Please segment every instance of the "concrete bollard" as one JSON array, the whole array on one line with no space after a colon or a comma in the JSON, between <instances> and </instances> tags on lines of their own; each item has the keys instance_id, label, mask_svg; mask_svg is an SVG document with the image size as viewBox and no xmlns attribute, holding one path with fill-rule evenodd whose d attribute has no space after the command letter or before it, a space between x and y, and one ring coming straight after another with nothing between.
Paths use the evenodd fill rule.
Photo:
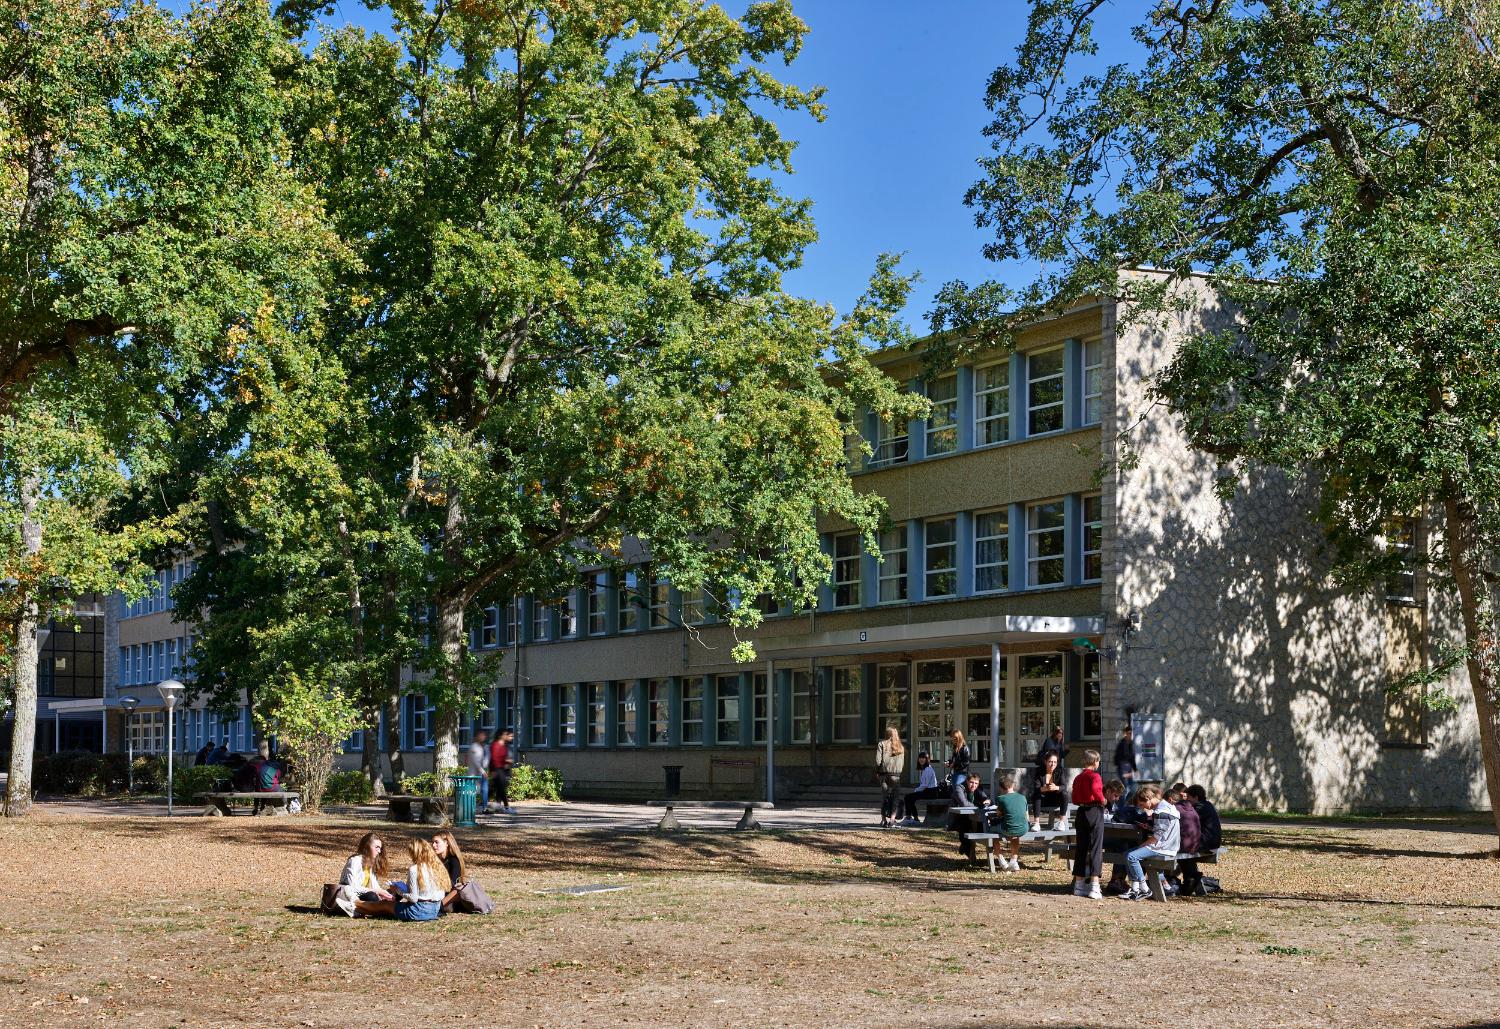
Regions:
<instances>
[{"instance_id":1,"label":"concrete bollard","mask_svg":"<svg viewBox=\"0 0 1500 1029\"><path fill-rule=\"evenodd\" d=\"M744 812L736 825L734 826L735 830L758 830L762 828L755 816L753 806L747 805Z\"/></svg>"},{"instance_id":2,"label":"concrete bollard","mask_svg":"<svg viewBox=\"0 0 1500 1029\"><path fill-rule=\"evenodd\" d=\"M681 831L682 827L675 815L672 806L668 804L661 819L656 827L657 831Z\"/></svg>"}]
</instances>

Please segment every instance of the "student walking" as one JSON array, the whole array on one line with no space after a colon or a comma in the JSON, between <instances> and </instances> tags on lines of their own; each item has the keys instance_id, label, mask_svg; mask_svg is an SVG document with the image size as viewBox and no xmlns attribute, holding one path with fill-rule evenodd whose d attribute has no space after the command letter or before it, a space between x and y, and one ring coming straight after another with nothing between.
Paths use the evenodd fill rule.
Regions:
<instances>
[{"instance_id":1,"label":"student walking","mask_svg":"<svg viewBox=\"0 0 1500 1029\"><path fill-rule=\"evenodd\" d=\"M1179 814L1175 806L1164 799L1156 786L1144 785L1137 791L1135 801L1138 809L1150 817L1149 825L1143 845L1127 853L1128 874L1130 882L1129 890L1119 899L1130 900L1143 900L1150 895L1141 861L1152 858L1173 858L1177 854L1180 836Z\"/></svg>"},{"instance_id":2,"label":"student walking","mask_svg":"<svg viewBox=\"0 0 1500 1029\"><path fill-rule=\"evenodd\" d=\"M881 828L891 828L894 824L893 817L895 813L900 777L904 770L904 749L897 726L892 725L887 727L885 738L877 745L875 762L877 779L882 787Z\"/></svg>"},{"instance_id":3,"label":"student walking","mask_svg":"<svg viewBox=\"0 0 1500 1029\"><path fill-rule=\"evenodd\" d=\"M478 811L487 812L489 808L489 758L488 733L482 729L475 732L473 740L466 752L465 760L470 775L479 778L479 796Z\"/></svg>"},{"instance_id":4,"label":"student walking","mask_svg":"<svg viewBox=\"0 0 1500 1029\"><path fill-rule=\"evenodd\" d=\"M1090 749L1084 752L1084 768L1073 778L1071 792L1072 802L1075 806L1074 895L1097 900L1103 898L1099 882L1102 868L1104 808L1105 800L1102 778L1097 771L1101 758L1098 751Z\"/></svg>"},{"instance_id":5,"label":"student walking","mask_svg":"<svg viewBox=\"0 0 1500 1029\"><path fill-rule=\"evenodd\" d=\"M500 800L500 812L508 814L516 814L515 809L510 805L509 792L509 784L516 757L515 736L513 729L504 728L490 747L489 766L493 782L493 792Z\"/></svg>"}]
</instances>

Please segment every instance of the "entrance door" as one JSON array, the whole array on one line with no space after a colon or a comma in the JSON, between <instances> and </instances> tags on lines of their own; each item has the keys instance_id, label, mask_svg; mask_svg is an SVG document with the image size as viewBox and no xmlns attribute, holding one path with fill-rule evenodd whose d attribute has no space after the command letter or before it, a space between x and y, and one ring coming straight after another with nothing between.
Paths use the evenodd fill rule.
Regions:
<instances>
[{"instance_id":1,"label":"entrance door","mask_svg":"<svg viewBox=\"0 0 1500 1029\"><path fill-rule=\"evenodd\" d=\"M955 662L951 660L940 661L918 662L917 669L915 743L918 751L927 751L940 778L944 775L946 762L953 755L948 733L959 726L958 688L955 679Z\"/></svg>"},{"instance_id":2,"label":"entrance door","mask_svg":"<svg viewBox=\"0 0 1500 1029\"><path fill-rule=\"evenodd\" d=\"M1018 695L1018 729L1019 757L1028 762L1032 760L1055 725L1064 725L1064 677L1063 654L1024 655L1019 658Z\"/></svg>"}]
</instances>

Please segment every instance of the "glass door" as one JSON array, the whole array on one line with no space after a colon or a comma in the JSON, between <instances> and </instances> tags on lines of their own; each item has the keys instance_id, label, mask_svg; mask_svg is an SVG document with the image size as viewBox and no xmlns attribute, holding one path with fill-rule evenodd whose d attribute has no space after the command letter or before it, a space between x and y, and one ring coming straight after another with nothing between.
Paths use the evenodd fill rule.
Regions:
<instances>
[{"instance_id":1,"label":"glass door","mask_svg":"<svg viewBox=\"0 0 1500 1029\"><path fill-rule=\"evenodd\" d=\"M991 724L991 658L984 657L965 659L966 723L965 733L977 764L990 765L992 749ZM1007 657L1000 658L1000 764L1004 765L1008 749L1006 743L1008 727L1006 718L1007 676Z\"/></svg>"},{"instance_id":2,"label":"glass door","mask_svg":"<svg viewBox=\"0 0 1500 1029\"><path fill-rule=\"evenodd\" d=\"M1064 724L1064 675L1063 654L1022 655L1019 659L1018 721L1018 749L1020 758L1028 762L1033 760L1054 726Z\"/></svg>"},{"instance_id":3,"label":"glass door","mask_svg":"<svg viewBox=\"0 0 1500 1029\"><path fill-rule=\"evenodd\" d=\"M948 660L917 663L917 679L915 744L917 751L926 751L931 757L932 763L940 778L946 773L946 762L953 755L948 733L959 727L958 688L955 679L955 661Z\"/></svg>"}]
</instances>

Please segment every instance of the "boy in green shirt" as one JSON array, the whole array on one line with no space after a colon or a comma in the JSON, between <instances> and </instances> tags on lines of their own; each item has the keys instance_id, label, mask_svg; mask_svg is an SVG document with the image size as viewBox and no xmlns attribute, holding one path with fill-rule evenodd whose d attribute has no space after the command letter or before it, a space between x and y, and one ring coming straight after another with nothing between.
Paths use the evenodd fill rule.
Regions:
<instances>
[{"instance_id":1,"label":"boy in green shirt","mask_svg":"<svg viewBox=\"0 0 1500 1029\"><path fill-rule=\"evenodd\" d=\"M998 780L999 795L996 800L995 829L1001 839L996 840L994 846L1000 868L1011 872L1020 871L1019 854L1021 839L1029 830L1028 805L1026 799L1015 791L1016 783L1014 773L1003 773ZM1002 853L1002 847L1008 849L1008 855Z\"/></svg>"}]
</instances>

